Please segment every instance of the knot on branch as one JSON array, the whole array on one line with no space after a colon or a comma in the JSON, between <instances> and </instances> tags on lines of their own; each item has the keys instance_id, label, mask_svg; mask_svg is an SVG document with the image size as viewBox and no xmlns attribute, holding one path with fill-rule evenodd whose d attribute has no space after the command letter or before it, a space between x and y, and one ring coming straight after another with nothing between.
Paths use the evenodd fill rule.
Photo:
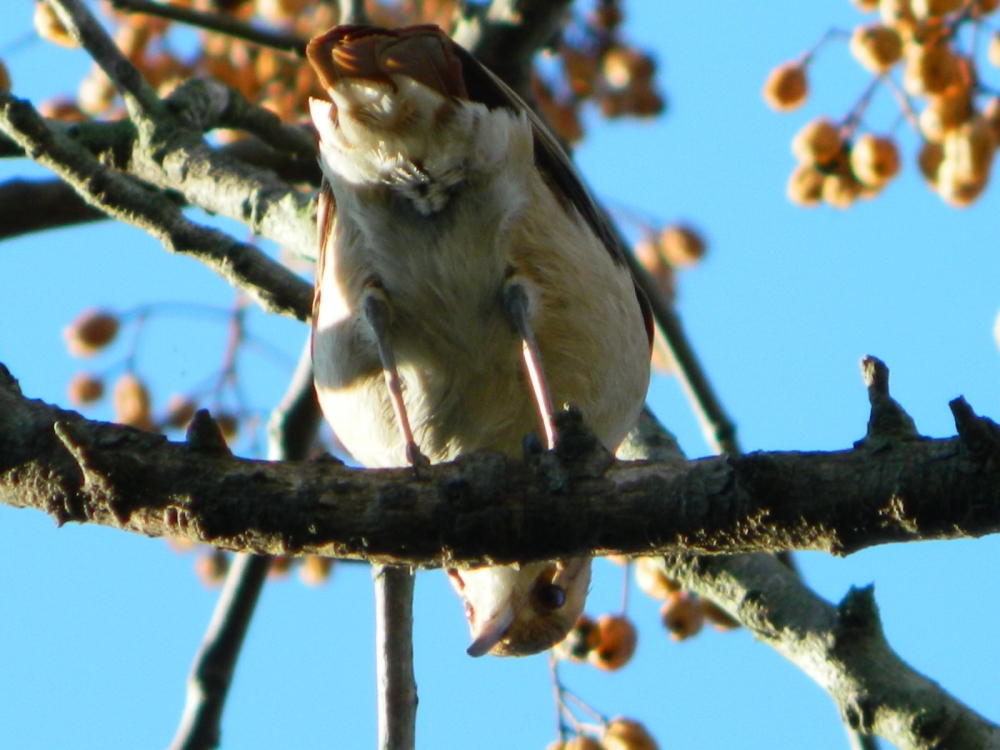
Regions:
<instances>
[{"instance_id":1,"label":"knot on branch","mask_svg":"<svg viewBox=\"0 0 1000 750\"><path fill-rule=\"evenodd\" d=\"M1000 427L989 418L977 416L965 399L960 396L949 403L961 443L973 456L981 460L989 459L997 455L1000 450Z\"/></svg>"},{"instance_id":2,"label":"knot on branch","mask_svg":"<svg viewBox=\"0 0 1000 750\"><path fill-rule=\"evenodd\" d=\"M878 609L874 595L874 584L860 588L852 587L837 606L837 622L833 629L834 643L834 650L850 649L862 641L872 637L881 638L882 628Z\"/></svg>"},{"instance_id":3,"label":"knot on branch","mask_svg":"<svg viewBox=\"0 0 1000 750\"><path fill-rule=\"evenodd\" d=\"M0 363L0 388L12 391L14 395L21 396L22 394L19 383L6 366Z\"/></svg>"},{"instance_id":4,"label":"knot on branch","mask_svg":"<svg viewBox=\"0 0 1000 750\"><path fill-rule=\"evenodd\" d=\"M855 443L855 448L864 447L879 451L896 443L920 438L913 420L900 404L889 395L889 370L883 361L868 354L860 362L863 378L868 391L868 395L871 408L866 435L863 439Z\"/></svg>"},{"instance_id":5,"label":"knot on branch","mask_svg":"<svg viewBox=\"0 0 1000 750\"><path fill-rule=\"evenodd\" d=\"M568 406L554 417L555 431L555 446L552 451L543 452L537 438L530 437L525 441L524 461L548 491L557 491L568 488L573 481L601 478L614 462L614 457L600 442L592 431L585 423L581 412L576 407Z\"/></svg>"},{"instance_id":6,"label":"knot on branch","mask_svg":"<svg viewBox=\"0 0 1000 750\"><path fill-rule=\"evenodd\" d=\"M219 426L207 409L199 409L195 414L187 429L186 436L186 444L190 450L221 455L230 455L231 452Z\"/></svg>"}]
</instances>

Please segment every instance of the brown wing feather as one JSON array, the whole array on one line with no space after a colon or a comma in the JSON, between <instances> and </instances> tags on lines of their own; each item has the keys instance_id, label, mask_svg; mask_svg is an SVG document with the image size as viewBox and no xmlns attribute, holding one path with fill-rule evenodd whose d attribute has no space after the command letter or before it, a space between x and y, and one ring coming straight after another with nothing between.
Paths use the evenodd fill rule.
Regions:
<instances>
[{"instance_id":1,"label":"brown wing feather","mask_svg":"<svg viewBox=\"0 0 1000 750\"><path fill-rule=\"evenodd\" d=\"M590 193L556 138L538 116L513 90L457 43L453 43L454 53L461 62L464 82L470 100L484 104L491 109L504 108L526 113L533 132L535 161L553 192L559 200L576 208L595 234L602 242L615 262L628 267L626 256L627 250L622 247L618 234L610 225L603 211L597 207ZM654 324L651 307L645 294L634 281L636 295L643 318L649 343L652 349L654 334Z\"/></svg>"},{"instance_id":2,"label":"brown wing feather","mask_svg":"<svg viewBox=\"0 0 1000 750\"><path fill-rule=\"evenodd\" d=\"M312 310L312 320L313 338L315 338L316 328L321 297L320 282L323 277L329 242L336 211L336 205L332 190L326 179L324 177L319 191L317 201L317 228L318 246L314 282L314 294Z\"/></svg>"}]
</instances>

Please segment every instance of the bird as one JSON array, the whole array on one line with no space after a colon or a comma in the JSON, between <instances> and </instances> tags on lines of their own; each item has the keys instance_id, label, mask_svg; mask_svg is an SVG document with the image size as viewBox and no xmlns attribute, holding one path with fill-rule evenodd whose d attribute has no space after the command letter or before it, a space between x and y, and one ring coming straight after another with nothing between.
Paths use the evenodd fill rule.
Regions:
<instances>
[{"instance_id":1,"label":"bird","mask_svg":"<svg viewBox=\"0 0 1000 750\"><path fill-rule=\"evenodd\" d=\"M317 204L318 255L314 291L312 343L316 394L325 418L346 450L364 467L402 467L449 461L472 451L489 450L518 458L529 435L553 448L555 406L575 406L603 445L613 451L639 418L648 385L652 324L648 306L631 276L621 244L553 134L509 87L435 25L389 28L343 24L310 40L306 53L328 97L309 100L323 178ZM589 557L446 571L463 604L471 639L469 655L521 656L541 652L564 638L582 612L590 582Z\"/></svg>"}]
</instances>

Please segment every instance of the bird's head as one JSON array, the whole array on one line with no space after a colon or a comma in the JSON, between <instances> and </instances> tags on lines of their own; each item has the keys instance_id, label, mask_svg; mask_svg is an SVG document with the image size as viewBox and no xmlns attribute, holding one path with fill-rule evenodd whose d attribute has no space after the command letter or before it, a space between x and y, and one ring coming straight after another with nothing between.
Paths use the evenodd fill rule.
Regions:
<instances>
[{"instance_id":1,"label":"bird's head","mask_svg":"<svg viewBox=\"0 0 1000 750\"><path fill-rule=\"evenodd\" d=\"M566 635L582 612L590 581L591 571L589 558L577 558L565 561L533 563L519 566L499 566L466 570L448 570L449 579L464 603L472 641L468 651L471 656L523 656L538 653L554 645Z\"/></svg>"}]
</instances>

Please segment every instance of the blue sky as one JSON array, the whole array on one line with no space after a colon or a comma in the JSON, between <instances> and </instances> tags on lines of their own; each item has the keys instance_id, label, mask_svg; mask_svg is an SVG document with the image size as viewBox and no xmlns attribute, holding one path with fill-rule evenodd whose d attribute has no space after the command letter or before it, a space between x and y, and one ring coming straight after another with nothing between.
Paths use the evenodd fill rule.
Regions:
<instances>
[{"instance_id":1,"label":"blue sky","mask_svg":"<svg viewBox=\"0 0 1000 750\"><path fill-rule=\"evenodd\" d=\"M878 199L841 211L796 209L784 199L784 184L793 163L787 144L800 125L817 114L842 115L867 81L842 44L831 43L812 68L813 97L800 112L780 116L764 108L758 92L768 69L809 47L831 25L847 29L863 19L846 0L821 3L691 4L631 0L626 28L629 37L656 52L671 110L655 123L594 123L577 161L599 197L668 220L684 219L702 228L711 242L708 259L680 279L679 313L746 450L844 450L864 434L868 406L857 360L872 353L890 365L892 391L927 436L954 434L947 401L963 394L976 411L998 419L998 350L991 331L1000 301L998 193L993 187L970 210L949 209L924 187L913 165L914 138L901 131L904 172ZM216 598L192 577L190 561L159 542L95 527L55 527L41 513L0 509L0 745L28 748L128 748L166 745L181 711L185 675ZM808 678L742 630L671 644L658 626L655 604L635 591L628 610L641 629L636 659L620 673L608 675L572 665L563 671L568 685L602 712L637 717L668 747L843 748L847 744L831 702ZM223 747L367 747L375 738L371 591L366 567L342 564L324 589L307 589L294 579L267 585L239 665L223 727ZM153 240L130 228L101 224L13 240L0 245L0 354L28 396L65 405L65 383L82 364L67 355L59 333L82 308L97 304L123 310L154 300L230 305L232 290L195 261L168 256ZM1000 719L1000 651L997 647L999 541L987 540L882 547L840 561L813 553L798 556L806 580L822 595L836 602L851 585L874 584L889 640L901 657L989 718ZM469 659L460 605L438 571L418 575L415 621L420 747L543 748L555 735L546 660ZM154 318L140 348L140 363L160 398L199 382L218 364L225 328L208 320L166 316ZM0 53L11 69L15 93L37 99L74 88L88 64L83 54L17 41L30 31L30 3L8 1ZM241 364L250 399L264 411L278 398L306 334L301 325L251 312L250 329L285 353L283 359L247 353ZM674 380L656 378L649 401L692 458L709 452ZM618 607L620 569L599 561L587 610L596 615ZM878 131L894 122L891 102L877 99L867 123ZM0 178L44 172L23 162L0 163ZM998 86L1000 73L983 65L986 82ZM121 347L96 364L115 362Z\"/></svg>"}]
</instances>

